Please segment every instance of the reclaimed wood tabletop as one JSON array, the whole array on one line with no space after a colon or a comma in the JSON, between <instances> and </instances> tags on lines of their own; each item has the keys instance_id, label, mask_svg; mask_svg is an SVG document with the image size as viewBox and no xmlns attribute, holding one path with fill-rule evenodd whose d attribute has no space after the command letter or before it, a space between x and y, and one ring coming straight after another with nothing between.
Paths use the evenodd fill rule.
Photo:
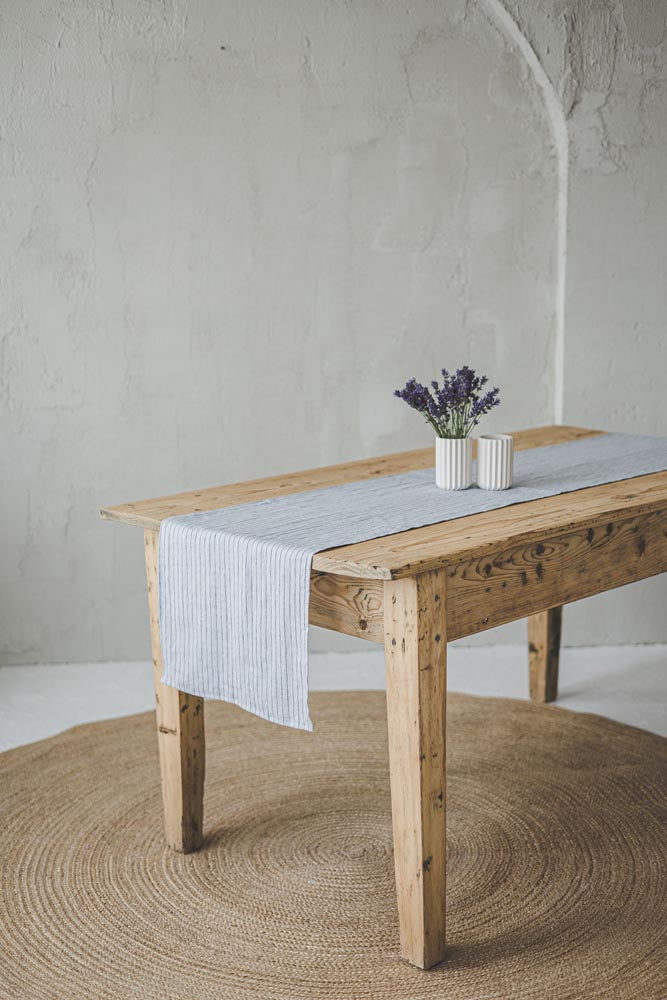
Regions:
<instances>
[{"instance_id":1,"label":"reclaimed wood tabletop","mask_svg":"<svg viewBox=\"0 0 667 1000\"><path fill-rule=\"evenodd\" d=\"M663 471L491 510L317 553L312 562L309 621L313 624L385 645L389 750L396 886L402 956L420 968L428 968L445 958L445 751L447 642L520 618L528 618L529 692L534 701L552 701L557 697L562 605L667 571L667 471ZM157 590L157 562L160 524L165 518L432 467L433 447L419 450L108 507L101 512L103 518L144 528L166 840L177 851L197 850L203 837L204 739L204 700L163 684ZM550 426L516 432L516 449L548 446L603 433L579 427Z\"/></svg>"}]
</instances>

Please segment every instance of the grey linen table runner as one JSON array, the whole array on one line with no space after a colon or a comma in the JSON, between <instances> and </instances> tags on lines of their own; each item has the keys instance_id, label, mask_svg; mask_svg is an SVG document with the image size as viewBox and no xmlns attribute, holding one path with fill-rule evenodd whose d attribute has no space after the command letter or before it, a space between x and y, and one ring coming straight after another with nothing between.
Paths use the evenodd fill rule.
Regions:
<instances>
[{"instance_id":1,"label":"grey linen table runner","mask_svg":"<svg viewBox=\"0 0 667 1000\"><path fill-rule=\"evenodd\" d=\"M504 492L486 492L475 487L459 492L444 491L435 486L433 469L381 477L204 512L168 518L161 523L159 539L159 612L165 683L201 697L226 700L273 722L311 731L312 727L308 709L308 626L311 561L316 552L511 505L667 469L667 438L607 434L570 442L522 451L515 455L514 487Z\"/></svg>"}]
</instances>

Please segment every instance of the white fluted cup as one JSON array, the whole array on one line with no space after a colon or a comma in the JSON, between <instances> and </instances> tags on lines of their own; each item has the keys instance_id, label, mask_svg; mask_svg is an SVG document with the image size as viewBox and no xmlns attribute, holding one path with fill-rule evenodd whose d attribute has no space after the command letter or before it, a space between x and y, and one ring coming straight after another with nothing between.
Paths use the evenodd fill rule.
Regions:
<instances>
[{"instance_id":1,"label":"white fluted cup","mask_svg":"<svg viewBox=\"0 0 667 1000\"><path fill-rule=\"evenodd\" d=\"M484 490L503 490L511 487L513 478L514 441L511 435L501 434L480 436L477 441L477 486Z\"/></svg>"},{"instance_id":2,"label":"white fluted cup","mask_svg":"<svg viewBox=\"0 0 667 1000\"><path fill-rule=\"evenodd\" d=\"M468 488L472 482L472 440L468 438L438 438L436 440L436 485L442 489L451 490L459 490Z\"/></svg>"}]
</instances>

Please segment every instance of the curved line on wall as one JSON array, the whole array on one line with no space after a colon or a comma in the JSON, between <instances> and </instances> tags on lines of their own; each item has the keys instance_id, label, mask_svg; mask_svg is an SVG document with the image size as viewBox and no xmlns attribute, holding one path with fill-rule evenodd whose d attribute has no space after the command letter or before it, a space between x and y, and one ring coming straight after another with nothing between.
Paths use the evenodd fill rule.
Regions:
<instances>
[{"instance_id":1,"label":"curved line on wall","mask_svg":"<svg viewBox=\"0 0 667 1000\"><path fill-rule=\"evenodd\" d=\"M521 52L542 94L550 126L557 159L557 261L555 314L556 324L554 354L554 383L553 390L555 423L560 424L563 420L564 398L565 285L566 275L568 193L569 139L566 119L561 102L534 49L513 18L499 0L482 0L494 21Z\"/></svg>"}]
</instances>

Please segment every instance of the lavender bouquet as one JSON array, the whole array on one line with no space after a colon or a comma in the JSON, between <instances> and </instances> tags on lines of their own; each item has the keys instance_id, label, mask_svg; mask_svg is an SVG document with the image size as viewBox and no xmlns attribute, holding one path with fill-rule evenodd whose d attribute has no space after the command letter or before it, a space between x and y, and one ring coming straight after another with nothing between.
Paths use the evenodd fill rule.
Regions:
<instances>
[{"instance_id":1,"label":"lavender bouquet","mask_svg":"<svg viewBox=\"0 0 667 1000\"><path fill-rule=\"evenodd\" d=\"M488 376L479 376L468 366L463 366L451 375L446 369L442 369L442 386L435 379L428 388L413 379L408 380L404 388L395 390L394 395L422 414L432 426L439 438L468 438L482 416L501 403L497 386L484 392L484 387L488 382Z\"/></svg>"}]
</instances>

